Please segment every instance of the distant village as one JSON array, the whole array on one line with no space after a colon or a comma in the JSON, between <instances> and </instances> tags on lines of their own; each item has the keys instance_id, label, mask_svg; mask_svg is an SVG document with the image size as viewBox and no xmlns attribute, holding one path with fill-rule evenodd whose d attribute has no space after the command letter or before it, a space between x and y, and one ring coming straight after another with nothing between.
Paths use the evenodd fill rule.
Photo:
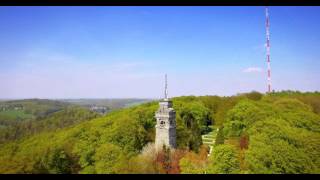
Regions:
<instances>
[{"instance_id":1,"label":"distant village","mask_svg":"<svg viewBox=\"0 0 320 180\"><path fill-rule=\"evenodd\" d=\"M88 108L92 111L97 112L101 114L106 114L110 109L110 108L103 106L92 105Z\"/></svg>"},{"instance_id":2,"label":"distant village","mask_svg":"<svg viewBox=\"0 0 320 180\"><path fill-rule=\"evenodd\" d=\"M7 104L3 104L5 105L0 105L0 111L4 111L15 110L23 110L24 109L23 105L19 104L9 104L11 105Z\"/></svg>"}]
</instances>

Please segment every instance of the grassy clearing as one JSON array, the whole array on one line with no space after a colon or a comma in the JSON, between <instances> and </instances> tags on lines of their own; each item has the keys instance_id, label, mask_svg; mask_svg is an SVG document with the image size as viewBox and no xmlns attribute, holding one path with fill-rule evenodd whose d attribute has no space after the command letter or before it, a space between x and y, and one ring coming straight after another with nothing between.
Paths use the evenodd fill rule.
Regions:
<instances>
[{"instance_id":1,"label":"grassy clearing","mask_svg":"<svg viewBox=\"0 0 320 180\"><path fill-rule=\"evenodd\" d=\"M21 110L11 110L7 111L1 111L0 114L0 119L10 119L8 120L12 119L14 120L21 119L28 119L34 117L30 114L28 114Z\"/></svg>"},{"instance_id":2,"label":"grassy clearing","mask_svg":"<svg viewBox=\"0 0 320 180\"><path fill-rule=\"evenodd\" d=\"M212 129L212 131L206 134L202 135L202 140L203 144L208 145L210 147L210 151L208 155L210 155L211 151L212 153L212 148L213 148L215 144L215 140L217 135L217 131L216 127L212 126L208 126Z\"/></svg>"}]
</instances>

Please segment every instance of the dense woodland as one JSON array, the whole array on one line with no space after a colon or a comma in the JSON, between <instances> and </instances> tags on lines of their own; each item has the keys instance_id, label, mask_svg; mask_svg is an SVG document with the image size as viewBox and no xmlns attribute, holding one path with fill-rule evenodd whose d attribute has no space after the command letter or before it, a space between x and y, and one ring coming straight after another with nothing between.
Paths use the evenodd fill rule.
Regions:
<instances>
[{"instance_id":1,"label":"dense woodland","mask_svg":"<svg viewBox=\"0 0 320 180\"><path fill-rule=\"evenodd\" d=\"M176 117L177 125L177 149L171 150L164 147L162 151L156 152L153 145L155 134L155 122L154 114L158 107L158 102L154 101L131 107L112 111L104 117L78 107L64 107L59 111L51 113L40 121L29 126L23 125L24 132L18 137L10 137L15 133L7 129L6 135L2 135L5 128L0 129L0 137L4 140L0 147L0 173L320 173L320 92L304 93L289 91L283 91L266 94L261 94L257 92L246 93L228 97L210 96L187 96L173 98L173 106L177 113ZM212 154L208 157L208 147L202 143L201 135L210 131L209 125L219 130ZM6 127L5 123L10 124L10 117L5 121L1 121L0 127Z\"/></svg>"},{"instance_id":2,"label":"dense woodland","mask_svg":"<svg viewBox=\"0 0 320 180\"><path fill-rule=\"evenodd\" d=\"M45 131L52 131L74 125L84 121L99 117L104 114L96 110L92 110L91 107L96 106L102 107L109 111L126 107L145 102L151 100L145 99L64 99L58 100L36 99L27 99L23 100L0 101L0 144L9 141L36 134Z\"/></svg>"}]
</instances>

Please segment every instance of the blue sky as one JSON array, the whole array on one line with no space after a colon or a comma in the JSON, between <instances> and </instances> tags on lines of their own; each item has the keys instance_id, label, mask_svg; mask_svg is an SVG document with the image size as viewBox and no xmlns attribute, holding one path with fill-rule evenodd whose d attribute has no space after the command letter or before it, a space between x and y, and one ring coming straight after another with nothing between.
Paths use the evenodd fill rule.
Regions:
<instances>
[{"instance_id":1,"label":"blue sky","mask_svg":"<svg viewBox=\"0 0 320 180\"><path fill-rule=\"evenodd\" d=\"M151 98L159 98L163 97L164 73L168 73L169 96L194 95L232 95L253 90L266 92L265 31L265 20L264 7L260 7L0 7L0 98L126 98L130 97ZM320 90L320 7L269 7L270 15L272 84L274 90L282 90L287 89L305 91L311 91Z\"/></svg>"}]
</instances>

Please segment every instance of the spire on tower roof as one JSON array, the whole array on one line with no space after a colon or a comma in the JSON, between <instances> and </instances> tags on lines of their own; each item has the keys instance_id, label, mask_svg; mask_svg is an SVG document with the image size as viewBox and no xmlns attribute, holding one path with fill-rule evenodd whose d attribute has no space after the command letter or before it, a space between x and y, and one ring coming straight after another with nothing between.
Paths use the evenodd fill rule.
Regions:
<instances>
[{"instance_id":1,"label":"spire on tower roof","mask_svg":"<svg viewBox=\"0 0 320 180\"><path fill-rule=\"evenodd\" d=\"M167 74L165 74L165 95L164 99L167 100L168 99L168 95L167 84Z\"/></svg>"}]
</instances>

